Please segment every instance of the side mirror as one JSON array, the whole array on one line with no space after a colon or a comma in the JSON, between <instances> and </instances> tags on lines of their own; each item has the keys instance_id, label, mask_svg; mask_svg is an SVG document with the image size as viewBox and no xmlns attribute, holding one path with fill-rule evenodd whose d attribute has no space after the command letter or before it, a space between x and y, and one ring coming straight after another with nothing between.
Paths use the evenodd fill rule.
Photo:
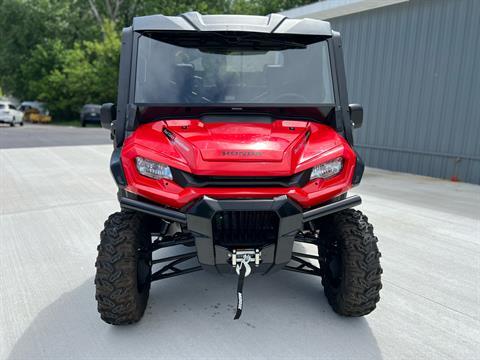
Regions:
<instances>
[{"instance_id":1,"label":"side mirror","mask_svg":"<svg viewBox=\"0 0 480 360\"><path fill-rule=\"evenodd\" d=\"M115 120L116 114L116 108L115 104L111 103L106 103L101 106L100 117L102 129L103 128L111 130L112 126L112 122Z\"/></svg>"},{"instance_id":2,"label":"side mirror","mask_svg":"<svg viewBox=\"0 0 480 360\"><path fill-rule=\"evenodd\" d=\"M362 105L358 104L350 104L349 107L350 118L353 126L353 128L359 128L362 126L363 122L363 109Z\"/></svg>"}]
</instances>

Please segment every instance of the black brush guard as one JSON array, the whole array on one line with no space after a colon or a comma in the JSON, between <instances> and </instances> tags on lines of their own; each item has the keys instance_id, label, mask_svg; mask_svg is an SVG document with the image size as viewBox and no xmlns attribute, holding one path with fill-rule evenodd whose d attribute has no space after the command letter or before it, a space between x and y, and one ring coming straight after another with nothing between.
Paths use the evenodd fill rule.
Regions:
<instances>
[{"instance_id":1,"label":"black brush guard","mask_svg":"<svg viewBox=\"0 0 480 360\"><path fill-rule=\"evenodd\" d=\"M297 238L305 223L336 212L359 205L361 201L360 196L353 196L311 209L304 212L300 206L285 196L281 196L271 199L218 200L206 197L197 202L184 213L176 210L166 208L136 199L121 197L120 202L122 207L156 216L169 221L174 221L186 225L192 236L196 247L198 260L204 269L218 271L222 273L235 273L229 259L234 249L244 249L249 248L261 250L261 263L255 271L263 274L284 268L295 271L310 273L317 275L318 271L308 266L308 262L302 260L300 254L293 253L293 241L312 242L307 239ZM292 260L300 263L298 267L285 266Z\"/></svg>"}]
</instances>

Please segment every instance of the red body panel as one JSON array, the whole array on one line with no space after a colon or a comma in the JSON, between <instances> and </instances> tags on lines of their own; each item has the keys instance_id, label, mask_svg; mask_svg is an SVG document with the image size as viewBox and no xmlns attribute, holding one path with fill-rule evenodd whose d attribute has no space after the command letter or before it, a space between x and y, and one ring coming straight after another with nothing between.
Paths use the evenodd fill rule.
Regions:
<instances>
[{"instance_id":1,"label":"red body panel","mask_svg":"<svg viewBox=\"0 0 480 360\"><path fill-rule=\"evenodd\" d=\"M287 195L305 208L324 202L350 189L356 160L355 154L346 141L328 126L312 122L303 121L277 120L270 123L236 123L226 122L205 123L198 120L169 120L155 122L142 125L127 139L122 150L122 162L127 182L126 190L161 204L176 208L184 207L196 199L205 195L215 198L270 198L281 195ZM310 181L305 187L253 188L183 188L169 180L155 180L140 175L136 169L135 156L147 158L196 175L237 176L289 176L340 156L345 160L342 172L331 179ZM174 135L174 139L170 139L162 132L165 126Z\"/></svg>"}]
</instances>

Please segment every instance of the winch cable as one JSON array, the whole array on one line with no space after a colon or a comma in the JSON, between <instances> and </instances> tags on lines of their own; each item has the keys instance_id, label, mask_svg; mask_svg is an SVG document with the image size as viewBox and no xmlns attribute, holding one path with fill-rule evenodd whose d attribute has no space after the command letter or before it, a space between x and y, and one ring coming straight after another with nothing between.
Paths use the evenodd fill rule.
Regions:
<instances>
[{"instance_id":1,"label":"winch cable","mask_svg":"<svg viewBox=\"0 0 480 360\"><path fill-rule=\"evenodd\" d=\"M234 318L234 320L238 320L240 317L242 313L243 305L243 288L246 271L246 267L243 261L240 265L239 278L238 277L237 292L237 309Z\"/></svg>"}]
</instances>

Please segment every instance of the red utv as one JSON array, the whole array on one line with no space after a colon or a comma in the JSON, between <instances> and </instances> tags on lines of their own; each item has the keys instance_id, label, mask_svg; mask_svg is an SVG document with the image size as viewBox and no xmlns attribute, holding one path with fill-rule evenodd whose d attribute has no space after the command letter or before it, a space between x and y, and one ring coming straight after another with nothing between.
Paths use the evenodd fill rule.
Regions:
<instances>
[{"instance_id":1,"label":"red utv","mask_svg":"<svg viewBox=\"0 0 480 360\"><path fill-rule=\"evenodd\" d=\"M353 147L352 128L362 125L363 112L361 106L348 104L340 35L332 30L328 22L309 19L290 19L278 14L266 16L203 16L193 11L174 18L159 15L134 18L133 26L123 29L117 104L103 104L101 111L102 126L111 129L114 146L110 167L117 185L121 211L110 216L101 235L96 266L96 297L102 320L115 325L137 322L142 316L147 303L151 282L204 269L238 276L238 304L235 319L241 314L243 280L251 273L266 275L282 269L320 276L330 305L339 315L360 316L371 313L379 299L382 272L376 238L366 216L350 208L362 203L359 196L346 196L349 189L360 182L365 166ZM154 258L152 252L178 245L186 246L190 251L174 256ZM318 255L293 252L294 241L318 246Z\"/></svg>"}]
</instances>

